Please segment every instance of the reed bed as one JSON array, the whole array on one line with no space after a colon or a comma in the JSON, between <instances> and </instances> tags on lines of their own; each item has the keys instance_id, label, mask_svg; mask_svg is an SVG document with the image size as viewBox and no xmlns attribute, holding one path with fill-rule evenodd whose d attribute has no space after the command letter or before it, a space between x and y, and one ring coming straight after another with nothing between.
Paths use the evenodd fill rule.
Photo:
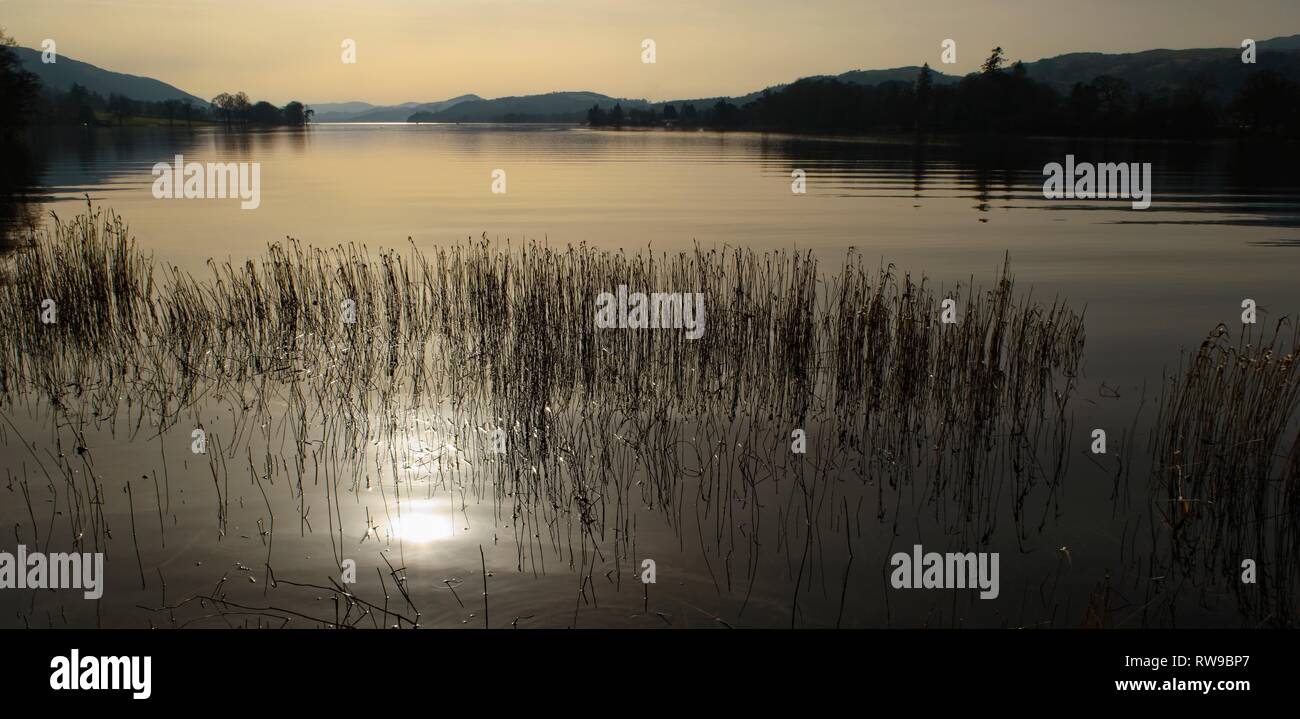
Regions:
<instances>
[{"instance_id":1,"label":"reed bed","mask_svg":"<svg viewBox=\"0 0 1300 719\"><path fill-rule=\"evenodd\" d=\"M912 421L929 412L982 424L1005 417L1028 418L1061 401L1060 375L1072 375L1083 341L1082 320L1061 303L1046 307L1012 297L1013 280L1005 269L994 290L946 293L962 302L960 323L938 323L939 290L888 269L873 271L853 256L830 279L821 275L811 254L714 250L635 256L583 247L555 249L533 243L520 247L485 240L437 250L430 259L413 246L406 257L391 251L372 256L365 247L310 248L293 241L269 246L266 256L239 265L210 263L210 275L198 279L170 266L155 285L153 264L136 249L120 219L96 212L63 222L17 257L12 282L4 286L4 390L33 385L57 396L74 384L118 380L108 369L135 368L124 356L148 357L142 366L169 369L150 383L171 383L163 394L184 397L199 380L231 385L267 376L284 381L310 372L316 384L340 383L332 391L355 407L364 394L490 398L504 410L524 418L573 397L628 409L652 402L675 411L708 404L799 421L816 409L869 414L885 411ZM703 292L708 330L694 341L680 331L611 331L594 327L596 296L621 284L633 291ZM40 325L36 307L53 298L60 314L56 325ZM356 323L342 322L343 301L356 302Z\"/></svg>"},{"instance_id":2,"label":"reed bed","mask_svg":"<svg viewBox=\"0 0 1300 719\"><path fill-rule=\"evenodd\" d=\"M1227 591L1236 596L1246 616L1256 623L1292 626L1300 615L1300 434L1297 410L1300 406L1300 375L1296 363L1300 348L1292 322L1286 318L1262 333L1243 331L1235 342L1223 324L1210 333L1179 375L1169 380L1152 443L1156 481L1153 486L1157 523L1166 532L1171 568L1182 579L1211 590ZM1255 561L1257 583L1242 582L1246 559Z\"/></svg>"},{"instance_id":3,"label":"reed bed","mask_svg":"<svg viewBox=\"0 0 1300 719\"><path fill-rule=\"evenodd\" d=\"M323 512L336 559L344 554L346 498L374 488L396 499L444 489L491 503L516 536L518 572L546 572L548 559L583 575L583 601L611 542L619 565L636 558L637 514L649 508L679 529L696 526L717 586L752 581L766 552L757 537L769 531L796 587L794 623L802 594L841 581L818 548L861 540L864 513L898 526L905 502L927 511L961 547L985 546L1008 514L1020 539L1042 529L1053 515L1072 446L1068 408L1084 343L1083 317L1059 300L1045 304L1018 293L1006 264L990 289L965 284L947 288L850 256L828 273L810 253L701 248L669 254L477 239L433 250L375 251L359 244L318 249L290 239L243 263L216 263L197 276L155 262L136 247L124 222L93 208L78 218L57 221L15 257L10 281L0 287L0 388L7 406L35 398L58 414L52 426L102 427L133 442L182 435L218 411L230 417L208 454L219 537L228 530L232 495L228 475L243 465L267 505L258 525L274 526L274 487L287 486L299 532L318 531ZM597 296L621 285L631 292L702 292L706 331L692 340L682 330L599 330L594 323ZM69 498L70 523L96 542L104 532L92 500L106 489L90 485ZM58 323L41 324L38 310L45 299L55 300ZM497 456L490 449L492 431L504 430L509 451ZM807 454L791 452L792 430L807 432ZM418 622L419 612L408 598L397 624ZM941 322L942 300L956 301L957 322ZM226 601L211 593L181 602L187 606ZM70 465L58 468L70 488L82 481ZM351 596L350 609L376 606ZM267 580L274 550L267 539Z\"/></svg>"}]
</instances>

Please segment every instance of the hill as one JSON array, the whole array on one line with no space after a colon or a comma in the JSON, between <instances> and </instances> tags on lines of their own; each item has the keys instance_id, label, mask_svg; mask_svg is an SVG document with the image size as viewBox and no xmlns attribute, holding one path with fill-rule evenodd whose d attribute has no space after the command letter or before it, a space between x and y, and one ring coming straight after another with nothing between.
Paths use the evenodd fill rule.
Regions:
<instances>
[{"instance_id":1,"label":"hill","mask_svg":"<svg viewBox=\"0 0 1300 719\"><path fill-rule=\"evenodd\" d=\"M474 101L483 99L476 94L466 94L445 100L433 102L408 102L395 105L375 105L363 102L327 103L318 103L309 105L315 110L314 121L319 122L404 122L412 114L418 112L436 113L464 102Z\"/></svg>"},{"instance_id":2,"label":"hill","mask_svg":"<svg viewBox=\"0 0 1300 719\"><path fill-rule=\"evenodd\" d=\"M46 64L41 61L41 51L16 46L13 50L26 70L37 75L45 87L66 91L75 83L106 97L115 94L123 95L134 100L153 102L172 100L188 101L199 107L207 107L207 101L156 79L110 71L60 54L55 62Z\"/></svg>"},{"instance_id":3,"label":"hill","mask_svg":"<svg viewBox=\"0 0 1300 719\"><path fill-rule=\"evenodd\" d=\"M411 114L408 120L414 122L583 122L586 118L587 110L596 105L611 107L617 103L626 109L650 107L650 103L644 100L615 98L592 92L556 92L539 95L515 96L486 100L482 99L464 102L436 112L422 111Z\"/></svg>"},{"instance_id":4,"label":"hill","mask_svg":"<svg viewBox=\"0 0 1300 719\"><path fill-rule=\"evenodd\" d=\"M1217 48L1174 50L1160 49L1125 54L1071 53L1024 64L1029 76L1062 92L1068 92L1076 82L1089 83L1098 76L1109 75L1123 79L1137 92L1155 93L1163 89L1176 90L1195 84L1208 85L1210 97L1221 102L1231 97L1255 73L1266 68L1290 79L1300 79L1300 35L1258 42L1256 64L1242 63L1240 48Z\"/></svg>"},{"instance_id":5,"label":"hill","mask_svg":"<svg viewBox=\"0 0 1300 719\"><path fill-rule=\"evenodd\" d=\"M413 113L436 113L459 105L468 102L481 101L482 97L472 94L467 94L441 101L425 103L411 103L394 106L377 108L354 115L347 121L358 122L405 122Z\"/></svg>"},{"instance_id":6,"label":"hill","mask_svg":"<svg viewBox=\"0 0 1300 719\"><path fill-rule=\"evenodd\" d=\"M887 82L899 82L914 83L923 68L919 66L908 66L896 68L879 70L852 70L833 77L842 82L850 82L866 86L872 86ZM947 84L961 81L961 76L946 74L932 67L932 79L935 84Z\"/></svg>"}]
</instances>

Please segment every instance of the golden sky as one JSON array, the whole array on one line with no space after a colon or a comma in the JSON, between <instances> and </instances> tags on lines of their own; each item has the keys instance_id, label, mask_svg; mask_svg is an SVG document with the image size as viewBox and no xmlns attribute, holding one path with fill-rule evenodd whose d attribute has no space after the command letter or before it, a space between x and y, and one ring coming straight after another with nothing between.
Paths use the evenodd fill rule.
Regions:
<instances>
[{"instance_id":1,"label":"golden sky","mask_svg":"<svg viewBox=\"0 0 1300 719\"><path fill-rule=\"evenodd\" d=\"M155 77L204 98L235 90L280 104L290 99L312 102L363 100L377 104L436 100L471 92L487 97L585 89L614 96L657 100L741 94L804 76L929 63L945 72L973 71L994 44L1003 46L1011 59L1032 60L1075 51L1125 52L1156 48L1235 47L1246 37L1257 39L1300 33L1300 0L901 0L215 0L0 0L0 25L23 46L39 48L43 38L55 39L60 54L116 71ZM957 64L940 64L941 43L946 37L957 41ZM343 64L341 44L348 37L357 43L357 64ZM641 63L641 43L648 37L656 42L656 63Z\"/></svg>"}]
</instances>

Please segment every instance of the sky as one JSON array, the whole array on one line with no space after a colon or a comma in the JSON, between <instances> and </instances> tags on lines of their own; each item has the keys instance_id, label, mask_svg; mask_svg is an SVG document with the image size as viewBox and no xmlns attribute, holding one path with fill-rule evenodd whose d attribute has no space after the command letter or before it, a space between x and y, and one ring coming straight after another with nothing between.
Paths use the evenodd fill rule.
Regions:
<instances>
[{"instance_id":1,"label":"sky","mask_svg":"<svg viewBox=\"0 0 1300 719\"><path fill-rule=\"evenodd\" d=\"M851 0L0 0L0 25L22 45L39 49L44 39L53 39L60 54L110 70L153 77L203 98L236 91L280 104L292 99L309 102L361 100L377 104L435 101L466 93L490 97L585 89L613 96L659 100L743 94L804 76L929 63L945 73L974 71L993 46L1002 46L1010 59L1034 60L1075 51L1127 52L1158 48L1237 47L1243 38L1263 39L1300 33L1300 0L903 0L898 2ZM942 42L950 38L956 42L956 64L941 64ZM342 44L355 41L356 63L344 64ZM654 40L655 63L643 63L643 40Z\"/></svg>"}]
</instances>

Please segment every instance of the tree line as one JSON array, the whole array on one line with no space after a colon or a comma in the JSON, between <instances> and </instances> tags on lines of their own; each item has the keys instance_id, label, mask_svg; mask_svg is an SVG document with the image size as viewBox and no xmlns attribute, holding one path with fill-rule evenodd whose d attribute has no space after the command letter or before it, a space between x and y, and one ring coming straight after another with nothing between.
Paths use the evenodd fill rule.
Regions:
<instances>
[{"instance_id":1,"label":"tree line","mask_svg":"<svg viewBox=\"0 0 1300 719\"><path fill-rule=\"evenodd\" d=\"M280 108L266 101L250 102L246 93L222 93L214 98L207 108L186 100L140 101L114 92L107 97L74 83L66 92L42 87L32 105L29 119L42 124L120 125L130 118L147 118L165 121L169 124L217 123L233 126L305 125L314 111L293 100Z\"/></svg>"},{"instance_id":2,"label":"tree line","mask_svg":"<svg viewBox=\"0 0 1300 719\"><path fill-rule=\"evenodd\" d=\"M218 94L207 108L187 100L144 101L113 93L106 97L79 84L63 90L42 85L38 76L24 69L16 54L11 49L15 42L0 32L0 130L9 131L34 124L122 125L130 118L142 117L166 121L170 124L219 123L230 126L303 125L311 121L313 111L296 100L279 107L265 101L252 102L244 92Z\"/></svg>"},{"instance_id":3,"label":"tree line","mask_svg":"<svg viewBox=\"0 0 1300 719\"><path fill-rule=\"evenodd\" d=\"M927 63L912 82L885 82L871 87L829 78L804 79L777 90L770 90L740 107L724 99L705 107L665 105L625 109L618 103L608 110L597 105L587 112L588 125L600 127L656 126L828 133L898 131L1188 138L1240 135L1297 136L1300 129L1300 85L1271 70L1256 71L1226 103L1214 100L1212 81L1206 77L1176 88L1139 93L1124 79L1106 74L1074 85L1067 94L1029 76L1022 62L1006 67L1002 48L995 48L979 71L950 84L937 85Z\"/></svg>"}]
</instances>

